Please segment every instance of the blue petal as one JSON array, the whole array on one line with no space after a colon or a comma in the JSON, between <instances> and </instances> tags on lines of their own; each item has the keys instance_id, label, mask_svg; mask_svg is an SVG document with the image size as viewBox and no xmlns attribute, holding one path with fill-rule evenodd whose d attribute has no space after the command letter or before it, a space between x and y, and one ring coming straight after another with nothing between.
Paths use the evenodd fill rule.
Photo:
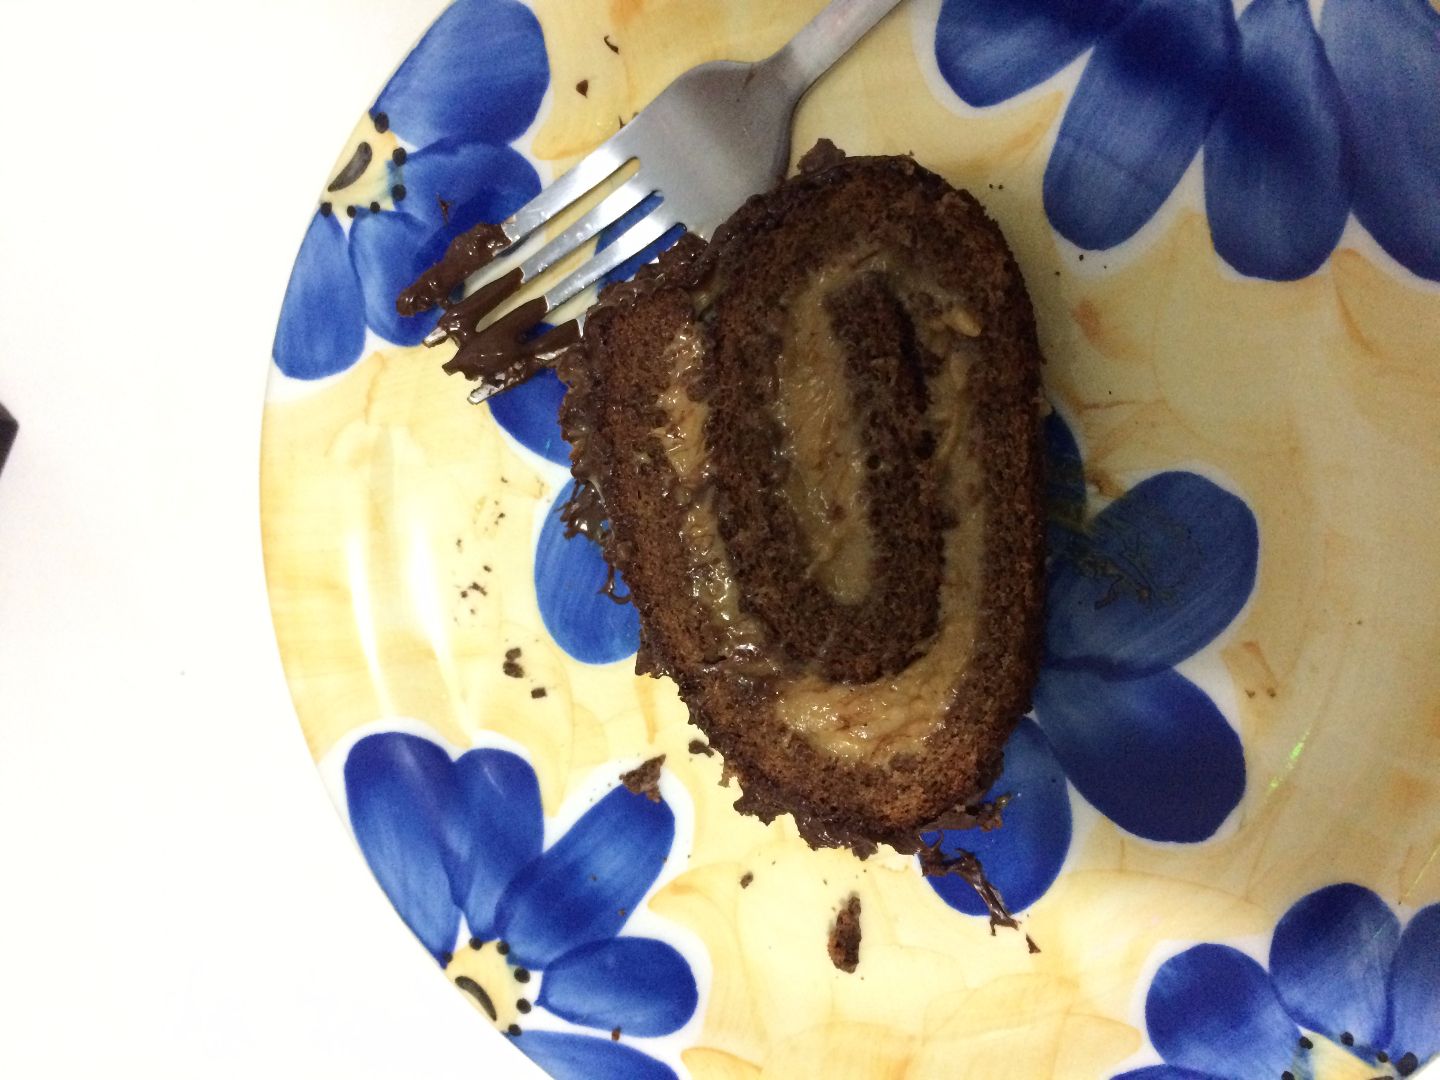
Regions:
<instances>
[{"instance_id":1,"label":"blue petal","mask_svg":"<svg viewBox=\"0 0 1440 1080\"><path fill-rule=\"evenodd\" d=\"M346 255L346 237L335 217L316 213L310 224L291 273L273 346L273 358L284 375L299 379L316 379L341 372L357 361L363 349L365 328L364 303L357 277Z\"/></svg>"},{"instance_id":2,"label":"blue petal","mask_svg":"<svg viewBox=\"0 0 1440 1080\"><path fill-rule=\"evenodd\" d=\"M629 280L639 269L655 259L678 241L685 231L684 226L675 226L655 241L602 277L601 287L615 282ZM629 229L662 203L662 198L657 194L653 194L624 215L614 223L600 232L597 239L597 251L605 249L615 242Z\"/></svg>"},{"instance_id":3,"label":"blue petal","mask_svg":"<svg viewBox=\"0 0 1440 1080\"><path fill-rule=\"evenodd\" d=\"M618 1028L630 1036L660 1036L676 1031L693 1016L699 995L690 967L678 951L663 942L645 938L624 937L580 947L546 967L539 1004L574 1024L607 1030Z\"/></svg>"},{"instance_id":4,"label":"blue petal","mask_svg":"<svg viewBox=\"0 0 1440 1080\"><path fill-rule=\"evenodd\" d=\"M1257 0L1240 16L1241 59L1228 99L1205 143L1204 163L1206 202L1216 251L1241 273L1274 280L1291 280L1308 276L1324 263L1340 238L1349 212L1349 190L1340 90L1313 24L1307 0Z\"/></svg>"},{"instance_id":5,"label":"blue petal","mask_svg":"<svg viewBox=\"0 0 1440 1080\"><path fill-rule=\"evenodd\" d=\"M364 293L366 321L381 337L400 345L417 345L438 322L439 312L433 311L409 318L400 316L396 308L396 298L427 267L443 255L446 244L445 236L433 232L426 223L403 212L385 211L374 213L365 210L357 217L351 228L351 257Z\"/></svg>"},{"instance_id":6,"label":"blue petal","mask_svg":"<svg viewBox=\"0 0 1440 1080\"><path fill-rule=\"evenodd\" d=\"M519 871L540 854L543 836L543 817L538 782L531 766L516 754L497 750L474 750L461 755L454 767L466 815L466 827L471 841L467 855L468 874L457 874L455 893L472 935L488 939L496 935L494 927L497 901Z\"/></svg>"},{"instance_id":7,"label":"blue petal","mask_svg":"<svg viewBox=\"0 0 1440 1080\"><path fill-rule=\"evenodd\" d=\"M1238 804L1245 787L1245 763L1240 739L1207 695L1173 670L1142 678L1114 680L1087 672L1047 670L1043 670L1035 695L1035 714L1071 781L1090 803L1122 828L1149 840L1196 843L1211 836Z\"/></svg>"},{"instance_id":8,"label":"blue petal","mask_svg":"<svg viewBox=\"0 0 1440 1080\"><path fill-rule=\"evenodd\" d=\"M1286 1071L1294 1071L1300 1033L1280 1004L1264 970L1250 957L1230 947L1207 944L1192 948L1166 961L1155 975L1146 1001L1146 1021L1152 1044L1167 1063L1227 1080L1254 1080L1276 1078Z\"/></svg>"},{"instance_id":9,"label":"blue petal","mask_svg":"<svg viewBox=\"0 0 1440 1080\"><path fill-rule=\"evenodd\" d=\"M1418 275L1440 281L1440 167L1440 109L1437 105L1437 89L1440 85L1440 17L1425 0L1327 0L1321 18L1321 37L1347 103L1355 187L1354 206L1357 218L1392 257Z\"/></svg>"},{"instance_id":10,"label":"blue petal","mask_svg":"<svg viewBox=\"0 0 1440 1080\"><path fill-rule=\"evenodd\" d=\"M627 1045L607 1039L545 1031L526 1032L513 1040L514 1044L554 1080L677 1080L674 1071L662 1063Z\"/></svg>"},{"instance_id":11,"label":"blue petal","mask_svg":"<svg viewBox=\"0 0 1440 1080\"><path fill-rule=\"evenodd\" d=\"M538 455L557 464L569 464L570 446L563 438L557 415L567 389L552 369L546 368L526 382L489 399L489 406L495 421L520 443Z\"/></svg>"},{"instance_id":12,"label":"blue petal","mask_svg":"<svg viewBox=\"0 0 1440 1080\"><path fill-rule=\"evenodd\" d=\"M521 872L499 905L499 932L509 944L514 962L539 969L579 946L614 938L658 875L674 839L674 818L669 806L621 788L617 788L588 811L559 842Z\"/></svg>"},{"instance_id":13,"label":"blue petal","mask_svg":"<svg viewBox=\"0 0 1440 1080\"><path fill-rule=\"evenodd\" d=\"M940 840L942 852L952 857L961 849L975 854L1012 911L1023 911L1046 893L1057 877L1070 847L1072 825L1067 780L1043 733L1030 719L1023 719L1005 748L1004 770L987 794L987 800L1009 793L1011 800L1003 812L1003 825L994 831L967 830L925 834L922 838L927 845ZM975 890L960 877L950 875L925 879L950 907L969 915L982 916L988 912Z\"/></svg>"},{"instance_id":14,"label":"blue petal","mask_svg":"<svg viewBox=\"0 0 1440 1080\"><path fill-rule=\"evenodd\" d=\"M1298 1024L1338 1041L1340 1034L1348 1031L1361 1046L1383 1048L1387 1024L1387 985L1400 935L1399 921L1387 905L1373 891L1354 884L1339 884L1315 891L1293 905L1277 925L1270 949L1270 969L1278 996Z\"/></svg>"},{"instance_id":15,"label":"blue petal","mask_svg":"<svg viewBox=\"0 0 1440 1080\"><path fill-rule=\"evenodd\" d=\"M1165 670L1203 648L1228 626L1247 601L1254 586L1258 556L1258 530L1254 516L1244 501L1207 480L1189 472L1167 472L1146 480L1104 510L1091 524L1087 544L1058 553L1053 562L1047 600L1047 663L1116 674L1137 675Z\"/></svg>"},{"instance_id":16,"label":"blue petal","mask_svg":"<svg viewBox=\"0 0 1440 1080\"><path fill-rule=\"evenodd\" d=\"M1047 532L1047 542L1052 560L1077 557L1084 543L1087 491L1082 457L1072 432L1058 412L1052 411L1045 421Z\"/></svg>"},{"instance_id":17,"label":"blue petal","mask_svg":"<svg viewBox=\"0 0 1440 1080\"><path fill-rule=\"evenodd\" d=\"M395 131L413 145L424 146L449 136L498 144L508 143L521 136L535 117L549 81L548 61L539 22L526 6L513 0L457 0L440 16L396 72L378 98L373 111L386 114Z\"/></svg>"},{"instance_id":18,"label":"blue petal","mask_svg":"<svg viewBox=\"0 0 1440 1080\"><path fill-rule=\"evenodd\" d=\"M1135 0L943 0L936 28L935 49L940 74L961 99L974 106L986 106L1001 102L1044 81L1076 58L1135 4Z\"/></svg>"},{"instance_id":19,"label":"blue petal","mask_svg":"<svg viewBox=\"0 0 1440 1080\"><path fill-rule=\"evenodd\" d=\"M441 249L451 238L481 222L492 223L503 221L540 191L540 181L533 167L522 155L507 147L497 147L475 142L445 140L412 153L396 174L407 192L399 208L412 217L422 220L436 233L444 233Z\"/></svg>"},{"instance_id":20,"label":"blue petal","mask_svg":"<svg viewBox=\"0 0 1440 1080\"><path fill-rule=\"evenodd\" d=\"M412 931L441 963L453 948L458 934L460 912L452 895L452 872L467 860L468 837L463 829L459 791L451 761L443 749L425 739L393 732L365 737L352 748L344 765L345 785L351 825L365 857L386 895Z\"/></svg>"},{"instance_id":21,"label":"blue petal","mask_svg":"<svg viewBox=\"0 0 1440 1080\"><path fill-rule=\"evenodd\" d=\"M1400 940L1392 976L1390 993L1391 1005L1390 1045L1392 1059L1397 1061L1412 1053L1421 1065L1440 1054L1440 905L1433 905L1419 911L1406 928Z\"/></svg>"},{"instance_id":22,"label":"blue petal","mask_svg":"<svg viewBox=\"0 0 1440 1080\"><path fill-rule=\"evenodd\" d=\"M639 618L633 603L618 603L604 592L609 570L598 545L583 535L567 538L560 512L573 493L573 482L559 494L542 528L537 548L535 567L535 583L538 605L548 632L568 654L586 664L610 664L636 653L639 643ZM624 582L617 575L616 592L625 596Z\"/></svg>"},{"instance_id":23,"label":"blue petal","mask_svg":"<svg viewBox=\"0 0 1440 1080\"><path fill-rule=\"evenodd\" d=\"M1146 0L1097 45L1064 117L1044 179L1044 203L1051 222L1059 232L1078 246L1091 249L1112 247L1129 238L1155 214L1193 160L1224 97L1237 54L1237 33L1230 0Z\"/></svg>"},{"instance_id":24,"label":"blue petal","mask_svg":"<svg viewBox=\"0 0 1440 1080\"><path fill-rule=\"evenodd\" d=\"M1212 1074L1202 1073L1167 1065L1148 1067L1118 1075L1112 1080L1218 1080Z\"/></svg>"}]
</instances>

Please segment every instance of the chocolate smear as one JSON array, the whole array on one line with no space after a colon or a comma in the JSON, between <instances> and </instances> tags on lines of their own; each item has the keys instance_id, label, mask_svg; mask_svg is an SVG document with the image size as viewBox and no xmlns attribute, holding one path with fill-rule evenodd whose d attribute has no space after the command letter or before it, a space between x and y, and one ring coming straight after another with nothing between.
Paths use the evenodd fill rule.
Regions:
<instances>
[{"instance_id":1,"label":"chocolate smear","mask_svg":"<svg viewBox=\"0 0 1440 1080\"><path fill-rule=\"evenodd\" d=\"M452 240L443 258L423 273L397 300L397 311L403 316L413 316L446 303L454 291L472 274L491 262L496 255L510 246L511 241L500 225L481 223Z\"/></svg>"},{"instance_id":2,"label":"chocolate smear","mask_svg":"<svg viewBox=\"0 0 1440 1080\"><path fill-rule=\"evenodd\" d=\"M922 847L919 856L922 874L928 878L953 874L962 878L976 891L988 911L992 936L997 925L1018 930L1019 924L1008 910L999 891L987 877L978 858L968 851L960 851L952 858L947 858L938 844Z\"/></svg>"}]
</instances>

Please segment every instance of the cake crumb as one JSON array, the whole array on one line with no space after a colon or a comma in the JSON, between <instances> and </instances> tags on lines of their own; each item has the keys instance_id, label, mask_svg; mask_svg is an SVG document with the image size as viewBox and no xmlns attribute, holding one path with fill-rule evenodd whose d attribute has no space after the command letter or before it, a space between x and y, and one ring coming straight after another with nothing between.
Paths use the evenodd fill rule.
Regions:
<instances>
[{"instance_id":1,"label":"cake crumb","mask_svg":"<svg viewBox=\"0 0 1440 1080\"><path fill-rule=\"evenodd\" d=\"M514 647L506 651L502 669L505 675L516 679L524 677L524 668L518 663L523 651L518 647Z\"/></svg>"},{"instance_id":2,"label":"cake crumb","mask_svg":"<svg viewBox=\"0 0 1440 1080\"><path fill-rule=\"evenodd\" d=\"M531 695L532 699L544 699L547 695L547 690L543 687L536 687L531 690Z\"/></svg>"},{"instance_id":3,"label":"cake crumb","mask_svg":"<svg viewBox=\"0 0 1440 1080\"><path fill-rule=\"evenodd\" d=\"M818 140L814 146L801 157L796 166L801 174L805 174L823 171L842 163L846 157L844 151L839 149L833 141L823 138Z\"/></svg>"},{"instance_id":4,"label":"cake crumb","mask_svg":"<svg viewBox=\"0 0 1440 1080\"><path fill-rule=\"evenodd\" d=\"M665 756L662 754L646 761L634 769L624 773L620 777L621 783L634 794L646 796L650 801L658 803L661 799L658 785Z\"/></svg>"},{"instance_id":5,"label":"cake crumb","mask_svg":"<svg viewBox=\"0 0 1440 1080\"><path fill-rule=\"evenodd\" d=\"M1030 935L1026 934L1025 939L1027 946L1028 952L1032 955L1038 954L1042 951Z\"/></svg>"},{"instance_id":6,"label":"cake crumb","mask_svg":"<svg viewBox=\"0 0 1440 1080\"><path fill-rule=\"evenodd\" d=\"M838 913L830 933L828 949L832 964L838 969L847 973L854 973L858 967L861 938L860 916L861 912L861 903L857 894L852 893Z\"/></svg>"},{"instance_id":7,"label":"cake crumb","mask_svg":"<svg viewBox=\"0 0 1440 1080\"><path fill-rule=\"evenodd\" d=\"M582 96L588 97L589 85L589 79L583 79L577 83L575 88L578 93Z\"/></svg>"},{"instance_id":8,"label":"cake crumb","mask_svg":"<svg viewBox=\"0 0 1440 1080\"><path fill-rule=\"evenodd\" d=\"M609 35L605 34L603 40L612 53L617 54L621 53L620 47L611 40Z\"/></svg>"},{"instance_id":9,"label":"cake crumb","mask_svg":"<svg viewBox=\"0 0 1440 1080\"><path fill-rule=\"evenodd\" d=\"M693 755L713 756L715 752L709 744L699 739L690 740L688 747L689 752Z\"/></svg>"},{"instance_id":10,"label":"cake crumb","mask_svg":"<svg viewBox=\"0 0 1440 1080\"><path fill-rule=\"evenodd\" d=\"M621 1028L618 1027L611 1029L610 1036L613 1041L619 1042L621 1035Z\"/></svg>"},{"instance_id":11,"label":"cake crumb","mask_svg":"<svg viewBox=\"0 0 1440 1080\"><path fill-rule=\"evenodd\" d=\"M748 888L754 879L754 873L746 871L739 880L739 884L742 889Z\"/></svg>"}]
</instances>

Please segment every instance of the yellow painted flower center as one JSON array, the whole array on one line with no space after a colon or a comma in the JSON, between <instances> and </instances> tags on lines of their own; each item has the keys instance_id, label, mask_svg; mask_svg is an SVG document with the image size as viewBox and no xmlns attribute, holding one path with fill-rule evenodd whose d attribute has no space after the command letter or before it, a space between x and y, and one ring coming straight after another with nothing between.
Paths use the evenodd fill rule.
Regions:
<instances>
[{"instance_id":1,"label":"yellow painted flower center","mask_svg":"<svg viewBox=\"0 0 1440 1080\"><path fill-rule=\"evenodd\" d=\"M389 127L388 117L382 113L362 118L350 135L331 172L329 182L321 195L321 204L338 215L354 217L359 213L393 209L405 196L404 188L397 175L397 166L403 165L407 154Z\"/></svg>"},{"instance_id":2,"label":"yellow painted flower center","mask_svg":"<svg viewBox=\"0 0 1440 1080\"><path fill-rule=\"evenodd\" d=\"M1378 1063L1362 1061L1349 1049L1320 1035L1310 1034L1304 1040L1311 1045L1303 1051L1307 1060L1314 1080L1371 1080L1401 1076L1397 1063L1387 1060Z\"/></svg>"},{"instance_id":3,"label":"yellow painted flower center","mask_svg":"<svg viewBox=\"0 0 1440 1080\"><path fill-rule=\"evenodd\" d=\"M446 974L457 987L465 993L475 1007L500 1029L514 1035L523 1031L525 1015L531 1011L533 1002L539 991L539 974L511 963L506 945L502 942L481 942L473 939L469 944L460 948L446 967Z\"/></svg>"}]
</instances>

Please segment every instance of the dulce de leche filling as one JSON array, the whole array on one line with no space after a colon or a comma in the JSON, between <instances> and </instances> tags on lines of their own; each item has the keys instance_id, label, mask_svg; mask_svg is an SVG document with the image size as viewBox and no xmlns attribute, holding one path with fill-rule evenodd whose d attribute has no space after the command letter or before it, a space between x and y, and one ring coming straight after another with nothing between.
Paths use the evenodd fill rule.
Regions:
<instances>
[{"instance_id":1,"label":"dulce de leche filling","mask_svg":"<svg viewBox=\"0 0 1440 1080\"><path fill-rule=\"evenodd\" d=\"M823 633L803 649L786 639L746 598L760 595L739 575L721 534L722 502L706 442L713 409L698 389L706 361L705 296L696 295L697 317L667 347L673 378L658 402L665 422L653 431L676 478L691 599L704 610L714 631L716 671L765 686L764 699L783 722L825 753L880 764L897 754L915 752L946 717L975 648L984 522L980 468L970 450L971 407L966 384L982 328L973 312L918 270L886 252L856 250L826 261L777 310L773 395L750 406L767 412L778 434L779 488L801 550L793 563L842 622L885 600L878 580L906 569L886 531L896 505L893 485L905 480L943 526L934 549L944 562L935 576L934 617L905 649L901 661L881 663L878 677L838 680L824 659L829 642ZM898 467L894 413L874 406L891 393L912 395L909 419L920 435L916 460Z\"/></svg>"}]
</instances>

